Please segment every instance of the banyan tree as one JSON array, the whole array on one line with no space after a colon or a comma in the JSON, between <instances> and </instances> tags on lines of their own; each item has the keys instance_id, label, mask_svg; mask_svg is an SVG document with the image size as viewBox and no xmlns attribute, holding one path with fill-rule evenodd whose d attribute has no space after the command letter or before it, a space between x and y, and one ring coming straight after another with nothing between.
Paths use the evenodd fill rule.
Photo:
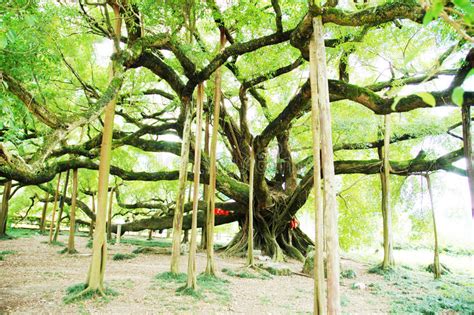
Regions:
<instances>
[{"instance_id":1,"label":"banyan tree","mask_svg":"<svg viewBox=\"0 0 474 315\"><path fill-rule=\"evenodd\" d=\"M311 196L314 175L311 130L311 83L309 77L309 45L313 30L312 18L322 17L332 118L334 165L339 190L343 188L346 174L362 174L389 179L440 171L452 172L468 177L471 194L474 188L469 132L474 94L466 85L474 63L473 29L467 21L472 12L463 11L462 1L429 2L405 1L328 1L320 6L310 5L305 1L198 1L188 0L24 1L6 2L0 26L0 89L1 115L0 178L4 185L41 187L52 198L58 175L71 169L96 181L104 147L103 131L111 123L102 115L106 107L115 114L110 146L111 153L110 180L105 179L102 185L114 187L118 208L115 213L132 214L120 231L161 230L173 228L174 213L183 209L183 230L191 229L192 202L183 196L176 210L180 161L184 161L182 180L193 181L191 162L196 150L201 150L200 183L209 184L211 165L209 151L209 130L217 130L216 199L215 226L238 221L240 229L226 248L228 253L245 253L247 245L250 157L254 153L253 212L254 246L277 260L286 255L302 260L313 240L295 223L295 217ZM78 221L92 222L95 218L88 198L94 194L81 187L76 204ZM200 193L196 226L205 229L209 213L204 195ZM435 138L443 140L445 150L419 150L422 140ZM126 185L137 182L154 197L149 200L136 198ZM196 143L194 117L204 115L202 143ZM196 113L196 89L204 84L203 113ZM107 187L101 187L99 209L106 203ZM216 89L215 71L222 71L221 89ZM391 114L392 131L383 124L383 116ZM455 163L467 156L467 169ZM157 185L162 184L169 191L165 194ZM216 99L219 104L217 117L214 113ZM393 155L387 146L400 149ZM114 72L107 69L109 63L113 65Z\"/></svg>"}]
</instances>

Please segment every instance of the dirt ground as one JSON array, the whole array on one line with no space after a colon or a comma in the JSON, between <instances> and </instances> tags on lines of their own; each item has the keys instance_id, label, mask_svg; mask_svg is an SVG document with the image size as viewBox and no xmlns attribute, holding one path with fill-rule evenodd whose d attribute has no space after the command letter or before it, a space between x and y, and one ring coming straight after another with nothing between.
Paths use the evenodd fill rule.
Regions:
<instances>
[{"instance_id":1,"label":"dirt ground","mask_svg":"<svg viewBox=\"0 0 474 315\"><path fill-rule=\"evenodd\" d=\"M201 300L190 296L178 296L175 291L179 284L163 283L155 279L156 274L169 270L170 255L140 255L130 260L115 261L110 258L116 253L130 253L137 246L126 244L109 245L105 283L119 293L108 301L98 299L66 304L62 301L67 287L84 281L89 266L91 249L86 248L88 237L76 237L78 255L58 254L62 247L46 245L47 236L33 236L28 238L0 241L0 251L13 250L15 254L7 255L0 263L0 313L116 313L211 314L239 313L244 314L287 314L312 313L313 289L313 279L298 275L286 276L275 276L271 279L265 280L230 277L219 271L223 268L236 268L243 265L244 259L216 257L220 277L229 281L225 286L226 294L206 294ZM343 258L342 263L343 269L351 268L357 275L357 279L341 279L343 313L360 313L369 314L390 312L391 306L390 297L372 293L369 284L383 281L383 276L367 273L368 265ZM205 270L206 257L204 253L198 253L197 264L197 272ZM295 261L287 263L288 267L297 272L301 271L302 263ZM186 271L187 257L182 255L180 270ZM353 289L354 282L365 284L366 288ZM67 243L67 235L61 235L59 240Z\"/></svg>"}]
</instances>

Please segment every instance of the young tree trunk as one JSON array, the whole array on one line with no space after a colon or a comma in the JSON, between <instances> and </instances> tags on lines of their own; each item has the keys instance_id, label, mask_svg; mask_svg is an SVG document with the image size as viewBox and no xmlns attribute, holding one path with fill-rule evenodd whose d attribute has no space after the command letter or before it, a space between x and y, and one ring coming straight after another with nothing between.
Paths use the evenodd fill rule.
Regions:
<instances>
[{"instance_id":1,"label":"young tree trunk","mask_svg":"<svg viewBox=\"0 0 474 315\"><path fill-rule=\"evenodd\" d=\"M60 201L59 210L56 228L55 231L53 241L56 242L58 238L60 230L60 226L62 219L62 215L64 210L65 200L67 196L67 192L68 184L69 180L70 170L67 170L66 175L66 177L62 197Z\"/></svg>"},{"instance_id":2,"label":"young tree trunk","mask_svg":"<svg viewBox=\"0 0 474 315\"><path fill-rule=\"evenodd\" d=\"M187 229L185 229L183 234L183 238L181 242L183 244L187 244L189 241L189 230Z\"/></svg>"},{"instance_id":3,"label":"young tree trunk","mask_svg":"<svg viewBox=\"0 0 474 315\"><path fill-rule=\"evenodd\" d=\"M94 232L93 243L92 258L86 282L86 289L104 294L104 284L105 266L107 254L105 233L106 231L106 220L107 202L108 184L110 168L112 139L116 100L115 96L106 107L105 112L103 132L100 154L98 189L98 206L96 218L96 227ZM114 3L113 7L115 22L114 29L115 33L114 44L114 52L118 53L119 47L119 43L121 35L121 25L120 8L118 4ZM110 80L116 70L122 71L116 61L112 61Z\"/></svg>"},{"instance_id":4,"label":"young tree trunk","mask_svg":"<svg viewBox=\"0 0 474 315\"><path fill-rule=\"evenodd\" d=\"M40 232L43 234L45 231L45 223L47 210L49 199L49 192L46 192L44 205L42 211L40 225Z\"/></svg>"},{"instance_id":5,"label":"young tree trunk","mask_svg":"<svg viewBox=\"0 0 474 315\"><path fill-rule=\"evenodd\" d=\"M89 236L91 237L93 236L94 226L95 221L91 218L91 220L89 228ZM93 192L91 198L92 199L92 203L91 208L93 214L97 213L96 212L96 210L94 194Z\"/></svg>"},{"instance_id":6,"label":"young tree trunk","mask_svg":"<svg viewBox=\"0 0 474 315\"><path fill-rule=\"evenodd\" d=\"M210 127L210 112L208 112L206 116L205 125L204 147L204 151L207 157L209 157L209 153ZM205 183L203 185L203 192L206 208L204 212L204 221L207 222L208 211L207 207L209 204L209 185ZM201 230L201 244L200 246L203 250L207 248L206 246L207 242L207 227L203 227Z\"/></svg>"},{"instance_id":7,"label":"young tree trunk","mask_svg":"<svg viewBox=\"0 0 474 315\"><path fill-rule=\"evenodd\" d=\"M254 265L254 254L253 256L254 245L253 236L254 238L253 219L253 197L254 175L255 161L253 149L250 147L249 180L249 194L248 217L248 246L247 261L247 265L252 266Z\"/></svg>"},{"instance_id":8,"label":"young tree trunk","mask_svg":"<svg viewBox=\"0 0 474 315\"><path fill-rule=\"evenodd\" d=\"M313 151L314 204L315 214L315 243L314 266L314 303L313 314L326 314L327 308L325 289L324 260L324 235L323 233L324 219L323 199L321 191L321 162L320 157L321 145L320 114L318 98L317 63L317 56L315 39L313 35L310 40L309 48L310 68L311 100L311 107Z\"/></svg>"},{"instance_id":9,"label":"young tree trunk","mask_svg":"<svg viewBox=\"0 0 474 315\"><path fill-rule=\"evenodd\" d=\"M8 218L9 201L10 193L11 193L12 181L7 181L4 185L3 195L2 202L2 206L0 214L0 236L5 236L6 234L6 230Z\"/></svg>"},{"instance_id":10,"label":"young tree trunk","mask_svg":"<svg viewBox=\"0 0 474 315\"><path fill-rule=\"evenodd\" d=\"M57 205L59 196L59 190L61 177L62 173L60 173L58 179L56 188L55 192L53 209L49 233L49 244L51 244L53 240L53 234L55 218L55 214L57 209Z\"/></svg>"},{"instance_id":11,"label":"young tree trunk","mask_svg":"<svg viewBox=\"0 0 474 315\"><path fill-rule=\"evenodd\" d=\"M109 204L107 220L107 239L109 242L112 238L112 233L111 229L112 225L112 218L113 202L114 198L113 200L115 189L115 187L113 187L110 192Z\"/></svg>"},{"instance_id":12,"label":"young tree trunk","mask_svg":"<svg viewBox=\"0 0 474 315\"><path fill-rule=\"evenodd\" d=\"M471 125L470 104L466 103L461 107L462 117L462 126L463 140L464 154L466 161L466 167L471 199L471 212L472 218L474 221L474 171L472 151L472 138L470 130L471 129Z\"/></svg>"},{"instance_id":13,"label":"young tree trunk","mask_svg":"<svg viewBox=\"0 0 474 315\"><path fill-rule=\"evenodd\" d=\"M394 264L392 234L392 218L390 203L390 169L389 154L390 138L391 128L390 115L385 115L384 119L385 121L384 141L383 160L383 166L380 174L382 187L382 204L383 226L383 234L384 256L381 268L386 269L394 266Z\"/></svg>"},{"instance_id":14,"label":"young tree trunk","mask_svg":"<svg viewBox=\"0 0 474 315\"><path fill-rule=\"evenodd\" d=\"M181 240L182 224L184 212L184 202L186 189L187 169L189 161L191 121L192 117L191 112L191 105L189 100L184 100L184 122L181 151L178 188L176 200L176 204L173 221L173 233L172 250L170 271L175 274L179 274L179 261L181 249Z\"/></svg>"},{"instance_id":15,"label":"young tree trunk","mask_svg":"<svg viewBox=\"0 0 474 315\"><path fill-rule=\"evenodd\" d=\"M430 200L431 210L433 222L434 240L434 261L433 265L434 269L434 278L438 280L441 276L441 268L439 258L439 250L438 235L437 231L436 218L434 204L434 198L432 189L431 180L429 174L426 174L425 177L427 183Z\"/></svg>"},{"instance_id":16,"label":"young tree trunk","mask_svg":"<svg viewBox=\"0 0 474 315\"><path fill-rule=\"evenodd\" d=\"M152 240L153 232L153 230L151 229L149 229L148 237L147 240Z\"/></svg>"},{"instance_id":17,"label":"young tree trunk","mask_svg":"<svg viewBox=\"0 0 474 315\"><path fill-rule=\"evenodd\" d=\"M327 221L325 225L326 239L328 248L327 253L327 308L329 314L338 314L341 312L340 305L340 291L339 286L340 268L337 208L335 180L334 161L332 139L331 116L329 98L328 82L326 66L326 55L324 41L324 31L321 16L313 18L313 27L316 46L318 83L318 97L320 108L321 141L323 181L324 187L324 210L326 214Z\"/></svg>"},{"instance_id":18,"label":"young tree trunk","mask_svg":"<svg viewBox=\"0 0 474 315\"><path fill-rule=\"evenodd\" d=\"M209 200L207 216L207 264L205 273L211 275L215 275L214 246L214 231L215 217L214 210L215 206L216 184L216 153L219 122L221 95L221 85L222 77L221 68L218 68L215 72L215 80L214 101L213 124L210 149L209 187ZM223 51L226 43L226 38L224 29L220 28L220 51Z\"/></svg>"},{"instance_id":19,"label":"young tree trunk","mask_svg":"<svg viewBox=\"0 0 474 315\"><path fill-rule=\"evenodd\" d=\"M191 235L188 260L188 274L186 287L196 290L197 289L196 268L196 248L197 226L197 218L199 199L200 170L201 168L201 151L202 129L202 112L204 92L204 88L203 83L200 83L197 88L196 124L195 156L194 157L194 176L193 199L192 222Z\"/></svg>"},{"instance_id":20,"label":"young tree trunk","mask_svg":"<svg viewBox=\"0 0 474 315\"><path fill-rule=\"evenodd\" d=\"M73 254L77 252L75 248L75 235L74 237L75 231L75 215L78 184L78 170L76 167L73 171L72 186L72 196L70 212L70 223L69 221L70 228L68 241L68 245L67 249L69 254Z\"/></svg>"}]
</instances>

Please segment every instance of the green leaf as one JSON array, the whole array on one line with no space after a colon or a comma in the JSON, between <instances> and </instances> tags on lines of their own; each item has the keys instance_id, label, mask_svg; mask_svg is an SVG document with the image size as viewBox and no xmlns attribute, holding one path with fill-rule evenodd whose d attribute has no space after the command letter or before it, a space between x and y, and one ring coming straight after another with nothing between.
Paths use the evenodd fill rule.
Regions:
<instances>
[{"instance_id":1,"label":"green leaf","mask_svg":"<svg viewBox=\"0 0 474 315\"><path fill-rule=\"evenodd\" d=\"M415 95L419 96L425 103L431 106L435 106L436 104L436 100L433 95L427 92L418 92L420 93L415 93Z\"/></svg>"},{"instance_id":2,"label":"green leaf","mask_svg":"<svg viewBox=\"0 0 474 315\"><path fill-rule=\"evenodd\" d=\"M5 34L0 34L0 49L3 49L7 46L8 42L7 38L3 35Z\"/></svg>"},{"instance_id":3,"label":"green leaf","mask_svg":"<svg viewBox=\"0 0 474 315\"><path fill-rule=\"evenodd\" d=\"M451 98L452 98L453 103L459 106L462 106L463 104L463 100L464 92L463 88L458 86L453 90Z\"/></svg>"},{"instance_id":4,"label":"green leaf","mask_svg":"<svg viewBox=\"0 0 474 315\"><path fill-rule=\"evenodd\" d=\"M443 2L440 0L435 0L433 3L433 4L428 10L425 15L423 19L423 25L425 25L437 18L443 9L444 7Z\"/></svg>"},{"instance_id":5,"label":"green leaf","mask_svg":"<svg viewBox=\"0 0 474 315\"><path fill-rule=\"evenodd\" d=\"M466 76L465 80L467 80L469 77L474 75L474 68L470 70Z\"/></svg>"}]
</instances>

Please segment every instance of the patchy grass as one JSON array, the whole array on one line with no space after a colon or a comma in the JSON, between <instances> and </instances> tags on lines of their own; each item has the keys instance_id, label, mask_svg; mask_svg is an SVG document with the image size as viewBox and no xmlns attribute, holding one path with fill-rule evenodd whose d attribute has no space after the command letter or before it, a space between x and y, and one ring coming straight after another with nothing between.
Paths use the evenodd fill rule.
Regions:
<instances>
[{"instance_id":1,"label":"patchy grass","mask_svg":"<svg viewBox=\"0 0 474 315\"><path fill-rule=\"evenodd\" d=\"M142 239L126 238L122 238L120 243L134 245L144 247L161 247L165 248L167 247L171 247L171 241L167 240L146 240Z\"/></svg>"},{"instance_id":2,"label":"patchy grass","mask_svg":"<svg viewBox=\"0 0 474 315\"><path fill-rule=\"evenodd\" d=\"M444 276L439 280L434 280L431 274L417 270L410 270L403 268L392 269L383 271L377 266L371 271L383 276L385 281L369 284L370 291L374 294L388 297L391 301L391 313L398 314L427 314L450 313L454 312L462 314L470 314L474 313L474 281L472 277L461 274Z\"/></svg>"},{"instance_id":3,"label":"patchy grass","mask_svg":"<svg viewBox=\"0 0 474 315\"><path fill-rule=\"evenodd\" d=\"M115 260L127 260L131 259L136 258L136 255L132 253L131 254L127 253L116 253L113 257L112 259Z\"/></svg>"},{"instance_id":4,"label":"patchy grass","mask_svg":"<svg viewBox=\"0 0 474 315\"><path fill-rule=\"evenodd\" d=\"M167 282L182 283L186 282L187 278L187 275L184 273L179 273L177 274L169 272L164 272L156 275L155 278L156 279L163 282Z\"/></svg>"},{"instance_id":5,"label":"patchy grass","mask_svg":"<svg viewBox=\"0 0 474 315\"><path fill-rule=\"evenodd\" d=\"M356 272L354 270L350 269L346 269L342 271L340 275L341 275L341 278L350 279L355 279L357 276Z\"/></svg>"},{"instance_id":6,"label":"patchy grass","mask_svg":"<svg viewBox=\"0 0 474 315\"><path fill-rule=\"evenodd\" d=\"M27 238L38 235L42 234L37 230L18 228L11 228L6 231L6 235L4 236L0 236L0 239L9 240L9 239L22 238Z\"/></svg>"},{"instance_id":7,"label":"patchy grass","mask_svg":"<svg viewBox=\"0 0 474 315\"><path fill-rule=\"evenodd\" d=\"M273 278L269 275L271 274L266 271L262 269L263 270L252 270L254 269L243 267L245 268L240 268L235 270L227 268L223 268L222 271L223 272L229 276L241 278L252 279L260 279L264 280Z\"/></svg>"},{"instance_id":8,"label":"patchy grass","mask_svg":"<svg viewBox=\"0 0 474 315\"><path fill-rule=\"evenodd\" d=\"M89 239L86 245L86 248L92 249L93 245L93 239Z\"/></svg>"},{"instance_id":9,"label":"patchy grass","mask_svg":"<svg viewBox=\"0 0 474 315\"><path fill-rule=\"evenodd\" d=\"M179 295L184 295L193 297L193 298L201 300L204 299L204 296L201 290L196 290L192 288L189 288L185 286L184 286L177 288L176 293Z\"/></svg>"},{"instance_id":10,"label":"patchy grass","mask_svg":"<svg viewBox=\"0 0 474 315\"><path fill-rule=\"evenodd\" d=\"M17 251L9 250L3 250L5 251L0 251L0 261L3 261L5 258L5 256L15 254L16 252Z\"/></svg>"},{"instance_id":11,"label":"patchy grass","mask_svg":"<svg viewBox=\"0 0 474 315\"><path fill-rule=\"evenodd\" d=\"M66 296L63 298L63 302L66 304L78 302L93 299L99 302L106 303L110 301L109 296L117 296L118 292L109 288L105 288L104 295L97 291L88 291L83 294L81 294L86 288L86 284L81 283L70 286L66 290Z\"/></svg>"}]
</instances>

